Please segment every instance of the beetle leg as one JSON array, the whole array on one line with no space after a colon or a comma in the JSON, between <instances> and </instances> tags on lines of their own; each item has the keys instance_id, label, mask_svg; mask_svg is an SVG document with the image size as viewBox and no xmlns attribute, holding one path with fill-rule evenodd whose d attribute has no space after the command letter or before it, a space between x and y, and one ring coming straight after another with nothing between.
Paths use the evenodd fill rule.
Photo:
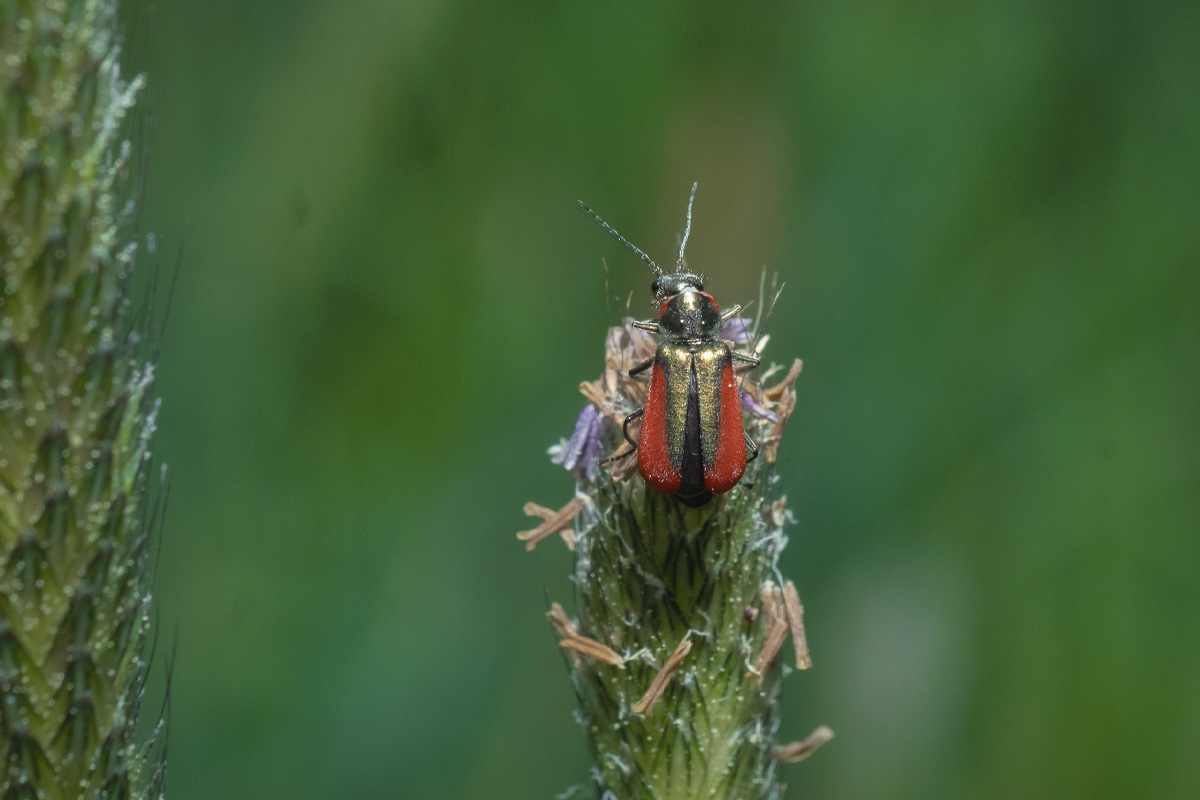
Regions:
<instances>
[{"instance_id":1,"label":"beetle leg","mask_svg":"<svg viewBox=\"0 0 1200 800\"><path fill-rule=\"evenodd\" d=\"M657 320L650 320L646 321L632 321L632 327L657 333L660 331L659 324Z\"/></svg>"},{"instance_id":2,"label":"beetle leg","mask_svg":"<svg viewBox=\"0 0 1200 800\"><path fill-rule=\"evenodd\" d=\"M759 454L759 448L749 434L743 431L746 446L747 446L750 452L747 459L747 465L755 460Z\"/></svg>"},{"instance_id":3,"label":"beetle leg","mask_svg":"<svg viewBox=\"0 0 1200 800\"><path fill-rule=\"evenodd\" d=\"M623 424L622 429L623 435L626 441L636 450L640 444L637 441L633 440L628 431L628 427L634 420L642 418L645 412L645 408L641 407L636 410L627 416Z\"/></svg>"},{"instance_id":4,"label":"beetle leg","mask_svg":"<svg viewBox=\"0 0 1200 800\"><path fill-rule=\"evenodd\" d=\"M631 378L636 376L648 369L655 363L655 357L651 357L640 364L630 369L626 374Z\"/></svg>"},{"instance_id":5,"label":"beetle leg","mask_svg":"<svg viewBox=\"0 0 1200 800\"><path fill-rule=\"evenodd\" d=\"M740 304L735 304L728 307L722 311L720 315L723 322L735 316L740 312L742 308Z\"/></svg>"},{"instance_id":6,"label":"beetle leg","mask_svg":"<svg viewBox=\"0 0 1200 800\"><path fill-rule=\"evenodd\" d=\"M751 367L755 367L759 365L761 360L758 357L748 356L733 350L730 350L733 360L738 361Z\"/></svg>"}]
</instances>

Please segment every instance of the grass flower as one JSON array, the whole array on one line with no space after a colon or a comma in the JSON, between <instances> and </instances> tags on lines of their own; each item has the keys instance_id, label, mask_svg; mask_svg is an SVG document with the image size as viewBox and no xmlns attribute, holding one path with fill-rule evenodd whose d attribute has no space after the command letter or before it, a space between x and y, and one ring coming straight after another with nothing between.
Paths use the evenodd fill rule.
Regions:
<instances>
[{"instance_id":1,"label":"grass flower","mask_svg":"<svg viewBox=\"0 0 1200 800\"><path fill-rule=\"evenodd\" d=\"M574 552L575 620L556 602L547 615L563 647L591 753L596 794L603 800L761 799L778 797L777 764L804 758L833 734L824 726L802 743L776 744L784 642L791 635L798 669L811 666L795 585L779 578L778 559L787 541L784 527L792 521L784 497L774 497L774 462L782 432L793 409L800 361L781 377L777 368L743 382L744 425L763 450L735 488L697 509L648 488L638 473L636 451L620 433L626 417L646 401L646 382L628 376L630 369L655 354L657 340L628 319L606 335L604 370L598 379L581 384L586 403L570 439L551 449L552 460L577 477L577 495L557 513L529 503L525 512L545 520L537 529L519 535L529 546L569 527ZM721 337L751 355L760 355L765 343L754 320L736 318L726 321Z\"/></svg>"},{"instance_id":2,"label":"grass flower","mask_svg":"<svg viewBox=\"0 0 1200 800\"><path fill-rule=\"evenodd\" d=\"M141 741L135 731L146 673L145 643L149 626L149 542L154 514L147 502L150 443L155 424L154 370L126 295L135 247L123 243L134 206L118 201L130 151L117 138L141 81L120 77L114 0L0 0L0 395L0 734L6 755L0 769L0 797L47 800L150 798L162 795L163 765L153 741Z\"/></svg>"}]
</instances>

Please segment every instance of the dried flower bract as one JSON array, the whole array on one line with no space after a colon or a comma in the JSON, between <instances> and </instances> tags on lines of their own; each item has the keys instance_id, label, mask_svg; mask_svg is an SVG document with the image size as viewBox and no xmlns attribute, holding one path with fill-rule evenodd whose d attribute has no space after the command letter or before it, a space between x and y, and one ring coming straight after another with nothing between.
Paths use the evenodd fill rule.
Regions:
<instances>
[{"instance_id":1,"label":"dried flower bract","mask_svg":"<svg viewBox=\"0 0 1200 800\"><path fill-rule=\"evenodd\" d=\"M773 758L779 763L794 763L806 759L822 745L834 737L834 733L828 726L820 726L807 737L801 741L778 746L772 751Z\"/></svg>"},{"instance_id":2,"label":"dried flower bract","mask_svg":"<svg viewBox=\"0 0 1200 800\"><path fill-rule=\"evenodd\" d=\"M559 510L555 512L531 502L526 504L523 510L526 515L544 518L544 522L535 528L516 534L519 540L526 542L526 550L531 551L543 540L556 533L563 533L562 537L568 548L574 550L575 538L573 531L569 535L564 532L570 528L575 517L583 507L583 501L578 498L574 498Z\"/></svg>"},{"instance_id":3,"label":"dried flower bract","mask_svg":"<svg viewBox=\"0 0 1200 800\"><path fill-rule=\"evenodd\" d=\"M811 668L812 662L808 647L803 621L803 607L799 598L798 592L793 582L789 580L785 584L783 590L783 599L788 623L793 641L797 668L804 670Z\"/></svg>"},{"instance_id":4,"label":"dried flower bract","mask_svg":"<svg viewBox=\"0 0 1200 800\"><path fill-rule=\"evenodd\" d=\"M762 647L751 672L747 674L747 679L754 679L761 686L764 678L776 658L789 631L787 617L781 590L768 580L763 586L761 595L763 604L765 636Z\"/></svg>"},{"instance_id":5,"label":"dried flower bract","mask_svg":"<svg viewBox=\"0 0 1200 800\"><path fill-rule=\"evenodd\" d=\"M692 642L684 639L676 648L663 667L656 675L647 691L639 701L633 705L632 710L636 713L648 715L652 712L654 706L665 690L669 682L692 648Z\"/></svg>"},{"instance_id":6,"label":"dried flower bract","mask_svg":"<svg viewBox=\"0 0 1200 800\"><path fill-rule=\"evenodd\" d=\"M604 663L612 665L621 669L625 669L625 662L622 657L608 646L594 640L578 635L564 637L559 643L561 647Z\"/></svg>"}]
</instances>

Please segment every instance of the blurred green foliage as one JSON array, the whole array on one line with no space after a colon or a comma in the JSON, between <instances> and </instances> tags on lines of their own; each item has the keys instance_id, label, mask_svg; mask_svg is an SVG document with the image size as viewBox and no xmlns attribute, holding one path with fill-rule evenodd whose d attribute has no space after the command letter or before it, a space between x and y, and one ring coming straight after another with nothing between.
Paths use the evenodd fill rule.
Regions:
<instances>
[{"instance_id":1,"label":"blurred green foliage","mask_svg":"<svg viewBox=\"0 0 1200 800\"><path fill-rule=\"evenodd\" d=\"M171 746L171 798L547 798L588 776L584 745L559 654L543 617L546 590L566 598L569 555L550 541L528 556L514 538L523 502L563 503L573 484L543 450L569 431L582 400L574 387L599 373L604 329L632 291L636 314L646 313L646 269L576 211L581 197L652 254L668 262L691 180L700 181L690 258L723 303L751 300L764 264L789 284L772 323L774 359L805 358L799 405L780 457L785 489L800 518L783 564L804 595L816 668L785 682L785 737L829 723L839 737L805 764L784 768L790 796L818 798L1192 798L1200 796L1200 115L1200 7L1195 2L649 3L344 0L174 0L126 7L129 68L149 71L154 124L143 228L157 233L165 268L182 247L182 267L161 356L161 455L174 471L173 493L157 585L164 629L178 629Z\"/></svg>"}]
</instances>

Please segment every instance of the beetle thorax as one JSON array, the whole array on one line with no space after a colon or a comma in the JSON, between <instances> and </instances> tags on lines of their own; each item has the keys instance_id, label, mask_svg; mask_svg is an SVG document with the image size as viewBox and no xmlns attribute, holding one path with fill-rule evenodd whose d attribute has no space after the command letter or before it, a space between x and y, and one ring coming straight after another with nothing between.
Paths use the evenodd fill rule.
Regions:
<instances>
[{"instance_id":1,"label":"beetle thorax","mask_svg":"<svg viewBox=\"0 0 1200 800\"><path fill-rule=\"evenodd\" d=\"M661 308L659 319L659 330L667 341L678 343L698 342L711 340L719 336L722 325L720 313L711 295L689 287L683 291L669 298Z\"/></svg>"}]
</instances>

